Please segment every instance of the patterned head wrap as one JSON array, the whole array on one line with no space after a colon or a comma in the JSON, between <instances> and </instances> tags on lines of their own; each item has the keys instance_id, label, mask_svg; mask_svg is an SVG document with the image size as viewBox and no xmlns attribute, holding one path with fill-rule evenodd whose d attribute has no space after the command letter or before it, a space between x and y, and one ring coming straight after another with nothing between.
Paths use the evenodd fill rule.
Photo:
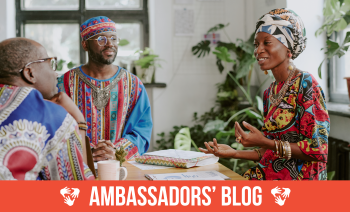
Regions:
<instances>
[{"instance_id":1,"label":"patterned head wrap","mask_svg":"<svg viewBox=\"0 0 350 212\"><path fill-rule=\"evenodd\" d=\"M256 25L255 38L258 32L264 32L268 33L272 35L276 38L290 50L292 54L292 60L298 57L300 53L302 53L306 47L306 31L303 23L301 19L294 11L282 8L283 9L275 9L264 15L260 18Z\"/></svg>"},{"instance_id":2,"label":"patterned head wrap","mask_svg":"<svg viewBox=\"0 0 350 212\"><path fill-rule=\"evenodd\" d=\"M99 16L97 17L91 18L83 23L80 28L80 31L81 37L84 41L98 34L105 32L116 32L116 28L115 24L112 20L107 17L103 16Z\"/></svg>"}]
</instances>

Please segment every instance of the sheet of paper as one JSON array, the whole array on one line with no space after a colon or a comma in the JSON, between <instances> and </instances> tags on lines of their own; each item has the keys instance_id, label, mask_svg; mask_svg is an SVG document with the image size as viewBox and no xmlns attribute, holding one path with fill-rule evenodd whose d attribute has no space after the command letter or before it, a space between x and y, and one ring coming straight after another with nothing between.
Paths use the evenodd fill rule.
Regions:
<instances>
[{"instance_id":1,"label":"sheet of paper","mask_svg":"<svg viewBox=\"0 0 350 212\"><path fill-rule=\"evenodd\" d=\"M219 158L217 157L213 157L206 159L198 162L197 164L196 162L196 166L204 166L216 163L217 161L218 163Z\"/></svg>"},{"instance_id":2,"label":"sheet of paper","mask_svg":"<svg viewBox=\"0 0 350 212\"><path fill-rule=\"evenodd\" d=\"M190 159L200 157L207 155L213 155L211 154L206 154L201 152L189 151L177 150L173 149L169 149L167 150L163 150L152 152L146 153L143 155L151 155L169 157L186 159Z\"/></svg>"},{"instance_id":3,"label":"sheet of paper","mask_svg":"<svg viewBox=\"0 0 350 212\"><path fill-rule=\"evenodd\" d=\"M174 168L172 167L162 166L154 165L144 164L138 163L134 161L129 161L127 162L133 165L142 170L148 170L161 169L165 169Z\"/></svg>"},{"instance_id":4,"label":"sheet of paper","mask_svg":"<svg viewBox=\"0 0 350 212\"><path fill-rule=\"evenodd\" d=\"M195 0L175 0L175 4L180 5L193 5L194 1Z\"/></svg>"},{"instance_id":5,"label":"sheet of paper","mask_svg":"<svg viewBox=\"0 0 350 212\"><path fill-rule=\"evenodd\" d=\"M97 162L94 162L94 167L96 171L97 169L98 165L97 167Z\"/></svg>"},{"instance_id":6,"label":"sheet of paper","mask_svg":"<svg viewBox=\"0 0 350 212\"><path fill-rule=\"evenodd\" d=\"M185 180L207 180L205 181L210 180L226 180L224 179L219 176L214 176L216 177L201 178L195 178L191 179L191 178ZM177 179L166 179L169 180L179 180Z\"/></svg>"},{"instance_id":7,"label":"sheet of paper","mask_svg":"<svg viewBox=\"0 0 350 212\"><path fill-rule=\"evenodd\" d=\"M216 171L199 171L195 172L189 172L177 173L157 174L149 174L145 176L149 179L156 180L211 180L212 178L231 179L226 176Z\"/></svg>"},{"instance_id":8,"label":"sheet of paper","mask_svg":"<svg viewBox=\"0 0 350 212\"><path fill-rule=\"evenodd\" d=\"M188 9L184 8L186 9L177 9L176 8L174 17L175 31L175 35L178 36L192 36L194 33L194 10L192 9Z\"/></svg>"}]
</instances>

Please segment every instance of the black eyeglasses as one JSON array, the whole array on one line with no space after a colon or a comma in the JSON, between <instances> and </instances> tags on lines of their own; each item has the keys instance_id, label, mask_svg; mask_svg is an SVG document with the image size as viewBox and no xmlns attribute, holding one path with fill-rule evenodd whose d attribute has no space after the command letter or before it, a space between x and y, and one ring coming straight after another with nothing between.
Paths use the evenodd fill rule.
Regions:
<instances>
[{"instance_id":1,"label":"black eyeglasses","mask_svg":"<svg viewBox=\"0 0 350 212\"><path fill-rule=\"evenodd\" d=\"M101 46L105 46L107 44L107 40L110 39L113 44L118 45L120 41L120 38L116 36L112 36L109 38L108 38L105 36L100 36L96 39L87 39L90 40L97 40L98 45Z\"/></svg>"},{"instance_id":2,"label":"black eyeglasses","mask_svg":"<svg viewBox=\"0 0 350 212\"><path fill-rule=\"evenodd\" d=\"M26 68L24 67L26 67L34 63L40 63L50 60L50 65L54 72L55 71L57 70L57 57L51 57L49 58L39 59L39 60L27 63L21 70L18 71L21 72Z\"/></svg>"}]
</instances>

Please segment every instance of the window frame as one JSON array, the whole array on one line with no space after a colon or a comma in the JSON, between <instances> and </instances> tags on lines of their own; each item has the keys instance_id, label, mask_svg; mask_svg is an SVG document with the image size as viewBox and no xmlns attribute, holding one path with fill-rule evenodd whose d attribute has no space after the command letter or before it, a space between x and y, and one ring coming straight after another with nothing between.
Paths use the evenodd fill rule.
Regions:
<instances>
[{"instance_id":1,"label":"window frame","mask_svg":"<svg viewBox=\"0 0 350 212\"><path fill-rule=\"evenodd\" d=\"M334 58L328 59L328 81L329 97L329 101L331 102L348 104L350 103L349 96L349 95L347 92L346 94L340 93L335 91L336 79L337 78L336 75L339 70L338 71L337 64L337 56L332 57ZM329 38L338 42L339 42L339 36L337 32L336 32Z\"/></svg>"},{"instance_id":2,"label":"window frame","mask_svg":"<svg viewBox=\"0 0 350 212\"><path fill-rule=\"evenodd\" d=\"M79 10L52 10L48 11L42 10L22 10L21 8L22 0L15 0L16 10L16 36L21 38L24 34L24 25L27 23L77 23L80 25L90 18L98 16L106 16L111 19L118 23L141 23L141 33L142 35L140 39L141 48L149 47L149 27L148 4L148 0L141 0L142 8L140 9L106 10L87 10L85 7L85 0L79 0ZM86 58L86 54L81 45L79 45L80 51L80 63L83 64L87 62ZM79 34L80 40L81 42L81 38Z\"/></svg>"}]
</instances>

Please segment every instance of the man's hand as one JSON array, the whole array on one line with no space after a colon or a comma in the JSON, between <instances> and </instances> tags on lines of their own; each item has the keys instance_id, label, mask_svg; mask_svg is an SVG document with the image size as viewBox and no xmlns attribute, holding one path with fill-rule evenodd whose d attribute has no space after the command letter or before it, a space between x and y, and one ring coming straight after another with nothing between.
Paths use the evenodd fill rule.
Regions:
<instances>
[{"instance_id":1,"label":"man's hand","mask_svg":"<svg viewBox=\"0 0 350 212\"><path fill-rule=\"evenodd\" d=\"M116 159L115 155L115 151L114 146L109 140L102 140L100 141L99 141L95 148L93 150L93 157L94 161L98 161L109 160L109 159L114 160Z\"/></svg>"},{"instance_id":2,"label":"man's hand","mask_svg":"<svg viewBox=\"0 0 350 212\"><path fill-rule=\"evenodd\" d=\"M59 105L63 107L77 122L80 122L85 121L84 117L80 110L79 109L72 100L66 93L60 92L55 95L48 101L50 101Z\"/></svg>"}]
</instances>

